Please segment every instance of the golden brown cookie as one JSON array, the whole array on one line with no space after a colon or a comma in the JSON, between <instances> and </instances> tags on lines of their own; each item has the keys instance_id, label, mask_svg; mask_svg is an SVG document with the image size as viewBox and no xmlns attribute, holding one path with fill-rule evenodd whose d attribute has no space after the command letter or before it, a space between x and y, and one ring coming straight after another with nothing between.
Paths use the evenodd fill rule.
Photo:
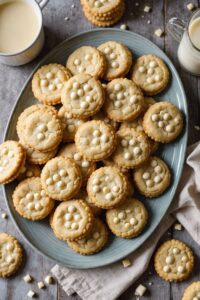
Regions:
<instances>
[{"instance_id":1,"label":"golden brown cookie","mask_svg":"<svg viewBox=\"0 0 200 300\"><path fill-rule=\"evenodd\" d=\"M182 300L199 300L200 298L200 281L196 281L198 282L194 282L189 285L186 289L183 295Z\"/></svg>"}]
</instances>

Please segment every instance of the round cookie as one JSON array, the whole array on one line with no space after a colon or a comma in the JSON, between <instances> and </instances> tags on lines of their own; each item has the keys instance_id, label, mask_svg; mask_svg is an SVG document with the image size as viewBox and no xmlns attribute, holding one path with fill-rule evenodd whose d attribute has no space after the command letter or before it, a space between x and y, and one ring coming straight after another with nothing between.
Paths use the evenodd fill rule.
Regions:
<instances>
[{"instance_id":1,"label":"round cookie","mask_svg":"<svg viewBox=\"0 0 200 300\"><path fill-rule=\"evenodd\" d=\"M95 205L94 204L89 197L87 191L85 189L81 189L75 196L76 199L83 199L91 209L93 213L95 216L99 216L102 212L102 209L99 207L98 207Z\"/></svg>"},{"instance_id":2,"label":"round cookie","mask_svg":"<svg viewBox=\"0 0 200 300\"><path fill-rule=\"evenodd\" d=\"M143 231L146 224L147 223L148 215L147 211L144 205L138 200L134 198L128 198L125 203L124 203L120 206L116 208L109 210L106 211L106 219L108 226L113 233L117 236L124 238L132 238L137 236Z\"/></svg>"},{"instance_id":3,"label":"round cookie","mask_svg":"<svg viewBox=\"0 0 200 300\"><path fill-rule=\"evenodd\" d=\"M143 97L141 90L130 80L125 78L120 78L111 81L107 84L106 89L106 101L104 107L105 111L109 118L115 121L121 122L134 119L140 115L144 108L144 104Z\"/></svg>"},{"instance_id":4,"label":"round cookie","mask_svg":"<svg viewBox=\"0 0 200 300\"><path fill-rule=\"evenodd\" d=\"M155 99L151 97L144 97L144 112L146 112L150 107L152 105L156 103Z\"/></svg>"},{"instance_id":5,"label":"round cookie","mask_svg":"<svg viewBox=\"0 0 200 300\"><path fill-rule=\"evenodd\" d=\"M119 166L125 168L135 168L139 166L147 160L150 154L150 147L148 138L145 134L139 133L138 133L133 129L127 128L126 128L119 130L117 133L117 147L115 151L112 156L112 160Z\"/></svg>"},{"instance_id":6,"label":"round cookie","mask_svg":"<svg viewBox=\"0 0 200 300\"><path fill-rule=\"evenodd\" d=\"M58 115L62 122L63 128L63 142L73 142L75 137L75 134L79 126L85 122L85 120L74 118L73 118L71 113L66 111L64 107L63 106L59 109L58 114Z\"/></svg>"},{"instance_id":7,"label":"round cookie","mask_svg":"<svg viewBox=\"0 0 200 300\"><path fill-rule=\"evenodd\" d=\"M48 161L42 170L41 177L41 182L44 189L49 196L53 199L61 201L65 201L70 199L78 192L80 188L82 183L82 179L81 172L79 168L75 162L71 159L60 156L61 157L56 157Z\"/></svg>"},{"instance_id":8,"label":"round cookie","mask_svg":"<svg viewBox=\"0 0 200 300\"><path fill-rule=\"evenodd\" d=\"M108 231L106 227L102 221L98 218L95 218L93 224L92 231L87 235L83 238L76 241L67 241L68 246L74 250L76 252L83 255L90 255L98 252L104 247L107 242L108 238Z\"/></svg>"},{"instance_id":9,"label":"round cookie","mask_svg":"<svg viewBox=\"0 0 200 300\"><path fill-rule=\"evenodd\" d=\"M135 63L132 70L131 74L131 78L142 90L146 95L155 95L159 93L165 89L169 81L169 71L165 63L159 57L149 54L150 55L145 55L138 58Z\"/></svg>"},{"instance_id":10,"label":"round cookie","mask_svg":"<svg viewBox=\"0 0 200 300\"><path fill-rule=\"evenodd\" d=\"M14 274L19 268L22 262L23 254L22 248L20 244L16 238L6 233L0 233L0 277L8 277Z\"/></svg>"},{"instance_id":11,"label":"round cookie","mask_svg":"<svg viewBox=\"0 0 200 300\"><path fill-rule=\"evenodd\" d=\"M100 82L88 74L78 74L71 78L65 85L62 91L61 100L64 107L67 112L71 113L72 117L77 118L85 119L97 113L101 108L103 104L105 99L105 95L104 90Z\"/></svg>"},{"instance_id":12,"label":"round cookie","mask_svg":"<svg viewBox=\"0 0 200 300\"><path fill-rule=\"evenodd\" d=\"M89 121L81 125L78 129L75 136L75 143L78 150L85 158L92 161L96 161L104 159L110 156L114 150L116 146L116 141L115 134L113 129L110 125L106 124L102 121L92 120L94 121Z\"/></svg>"},{"instance_id":13,"label":"round cookie","mask_svg":"<svg viewBox=\"0 0 200 300\"><path fill-rule=\"evenodd\" d=\"M72 144L68 144L63 146L58 153L58 156L63 156L67 158L73 159L74 161L79 167L82 175L83 183L85 185L89 177L96 168L96 163L91 161L85 160L82 155L78 152L74 143Z\"/></svg>"},{"instance_id":14,"label":"round cookie","mask_svg":"<svg viewBox=\"0 0 200 300\"><path fill-rule=\"evenodd\" d=\"M124 202L128 194L129 190L129 186L127 178L123 173L121 173L119 169L114 167L102 167L93 172L88 181L87 185L87 189L88 195L91 201L97 206L105 209L109 209L118 206L123 202Z\"/></svg>"},{"instance_id":15,"label":"round cookie","mask_svg":"<svg viewBox=\"0 0 200 300\"><path fill-rule=\"evenodd\" d=\"M71 73L63 66L59 64L50 64L48 65L44 65L40 68L37 71L34 75L32 81L32 90L35 97L41 102L48 105L53 105L57 104L61 102L61 91L64 85L71 76Z\"/></svg>"},{"instance_id":16,"label":"round cookie","mask_svg":"<svg viewBox=\"0 0 200 300\"><path fill-rule=\"evenodd\" d=\"M24 165L26 157L26 154L23 148L19 142L13 141L6 141L0 145L0 184L6 184L14 180L19 175L21 170Z\"/></svg>"},{"instance_id":17,"label":"round cookie","mask_svg":"<svg viewBox=\"0 0 200 300\"><path fill-rule=\"evenodd\" d=\"M157 250L155 254L154 261L155 270L161 278L167 281L174 282L182 281L186 279L190 274L193 268L194 264L194 257L192 252L190 248L182 242L178 240L169 240L161 245Z\"/></svg>"},{"instance_id":18,"label":"round cookie","mask_svg":"<svg viewBox=\"0 0 200 300\"><path fill-rule=\"evenodd\" d=\"M99 120L105 122L107 124L112 126L115 131L118 129L119 125L119 123L115 121L110 119L105 113L103 110L100 110L98 113L93 116L93 120Z\"/></svg>"},{"instance_id":19,"label":"round cookie","mask_svg":"<svg viewBox=\"0 0 200 300\"><path fill-rule=\"evenodd\" d=\"M37 150L35 150L31 148L27 148L27 146L24 147L24 145L22 146L25 148L26 152L26 158L29 163L36 164L44 164L49 160L54 157L57 151L57 148L54 150L47 152L41 152Z\"/></svg>"},{"instance_id":20,"label":"round cookie","mask_svg":"<svg viewBox=\"0 0 200 300\"><path fill-rule=\"evenodd\" d=\"M38 108L27 115L23 117L20 116L18 124L18 134L21 140L25 142L25 145L29 146L29 147L42 152L49 152L55 150L62 139L63 132L62 125L59 118L57 116L50 108L46 108L46 106L38 106Z\"/></svg>"},{"instance_id":21,"label":"round cookie","mask_svg":"<svg viewBox=\"0 0 200 300\"><path fill-rule=\"evenodd\" d=\"M17 178L18 181L25 180L23 179L34 177L39 177L41 173L41 170L39 166L32 164L30 164L26 162L24 166L21 168L19 176Z\"/></svg>"},{"instance_id":22,"label":"round cookie","mask_svg":"<svg viewBox=\"0 0 200 300\"><path fill-rule=\"evenodd\" d=\"M140 167L135 170L133 174L134 181L137 188L142 195L152 198L153 197L157 197L162 194L164 193L164 192L168 187L170 183L171 179L171 174L169 169L165 162L159 158L155 156L151 157L150 157L148 161Z\"/></svg>"},{"instance_id":23,"label":"round cookie","mask_svg":"<svg viewBox=\"0 0 200 300\"><path fill-rule=\"evenodd\" d=\"M116 78L125 77L125 76L129 71L132 64L132 55L130 51L126 46L121 44L114 41L109 41L101 45L97 48L101 51L102 51L105 56L107 60L107 68L105 73L103 77L104 79L109 81L114 79Z\"/></svg>"},{"instance_id":24,"label":"round cookie","mask_svg":"<svg viewBox=\"0 0 200 300\"><path fill-rule=\"evenodd\" d=\"M166 102L160 102L151 106L147 111L144 116L143 123L143 127L146 134L151 138L156 141L163 143L168 143L176 139L181 132L183 128L183 119L181 111L174 105L172 103Z\"/></svg>"},{"instance_id":25,"label":"round cookie","mask_svg":"<svg viewBox=\"0 0 200 300\"><path fill-rule=\"evenodd\" d=\"M102 77L105 71L106 67L106 61L104 57L100 51L94 47L90 46L84 46L75 50L68 58L66 64L67 68L70 70L73 75L78 75L76 74L83 73L88 74L95 77L100 78Z\"/></svg>"},{"instance_id":26,"label":"round cookie","mask_svg":"<svg viewBox=\"0 0 200 300\"><path fill-rule=\"evenodd\" d=\"M189 285L186 289L183 295L182 300L199 300L200 298L200 281L196 281L198 282L194 282Z\"/></svg>"},{"instance_id":27,"label":"round cookie","mask_svg":"<svg viewBox=\"0 0 200 300\"><path fill-rule=\"evenodd\" d=\"M52 227L55 234L58 239L65 240L75 240L80 239L87 235L92 229L93 223L93 216L92 212L90 208L84 201L79 199L80 200L72 200L61 203L56 209L53 216Z\"/></svg>"},{"instance_id":28,"label":"round cookie","mask_svg":"<svg viewBox=\"0 0 200 300\"><path fill-rule=\"evenodd\" d=\"M34 221L43 219L50 214L54 206L54 202L47 194L42 187L40 178L38 177L33 177L24 180L19 183L15 189L13 193L13 203L16 210L21 216L30 220Z\"/></svg>"}]
</instances>

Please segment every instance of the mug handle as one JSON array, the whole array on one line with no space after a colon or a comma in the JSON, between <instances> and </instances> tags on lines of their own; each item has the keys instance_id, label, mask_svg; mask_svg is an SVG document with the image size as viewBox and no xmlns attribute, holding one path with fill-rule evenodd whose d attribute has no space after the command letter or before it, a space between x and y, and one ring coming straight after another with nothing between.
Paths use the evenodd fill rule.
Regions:
<instances>
[{"instance_id":1,"label":"mug handle","mask_svg":"<svg viewBox=\"0 0 200 300\"><path fill-rule=\"evenodd\" d=\"M49 1L50 0L39 0L37 1L41 9L43 9Z\"/></svg>"},{"instance_id":2,"label":"mug handle","mask_svg":"<svg viewBox=\"0 0 200 300\"><path fill-rule=\"evenodd\" d=\"M167 24L167 29L168 31L176 41L180 42L184 33L186 29L186 22L178 18L174 17L170 19Z\"/></svg>"}]
</instances>

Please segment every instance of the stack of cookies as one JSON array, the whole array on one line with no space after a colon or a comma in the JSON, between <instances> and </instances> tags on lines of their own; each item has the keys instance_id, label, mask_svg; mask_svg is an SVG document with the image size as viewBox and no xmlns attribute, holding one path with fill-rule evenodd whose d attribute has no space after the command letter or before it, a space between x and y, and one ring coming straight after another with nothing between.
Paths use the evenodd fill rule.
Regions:
<instances>
[{"instance_id":1,"label":"stack of cookies","mask_svg":"<svg viewBox=\"0 0 200 300\"><path fill-rule=\"evenodd\" d=\"M123 15L125 9L125 5L124 0L80 0L81 4L83 8L83 11L87 19L92 23L97 26L102 27L107 27L111 26L119 21Z\"/></svg>"},{"instance_id":2,"label":"stack of cookies","mask_svg":"<svg viewBox=\"0 0 200 300\"><path fill-rule=\"evenodd\" d=\"M19 138L19 142L7 141L0 146L0 165L1 171L0 182L5 184L13 180L17 177L20 182L16 187L13 195L13 201L16 211L23 217L33 221L41 220L50 215L50 225L56 237L66 242L70 248L81 254L92 254L101 250L108 241L109 229L114 235L124 238L133 238L141 234L147 224L148 212L144 203L134 197L135 189L147 198L157 197L165 192L170 183L171 177L171 172L166 162L155 154L161 143L169 143L178 137L183 127L183 117L178 108L170 102L163 101L157 102L152 96L156 95L165 89L169 80L169 72L165 63L158 57L151 55L145 55L138 58L132 65L132 53L126 46L110 40L97 48L90 46L85 46L75 50L67 59L66 67L58 64L51 64L43 66L34 74L32 81L32 88L35 98L41 102L25 109L18 118L17 131Z\"/></svg>"}]
</instances>

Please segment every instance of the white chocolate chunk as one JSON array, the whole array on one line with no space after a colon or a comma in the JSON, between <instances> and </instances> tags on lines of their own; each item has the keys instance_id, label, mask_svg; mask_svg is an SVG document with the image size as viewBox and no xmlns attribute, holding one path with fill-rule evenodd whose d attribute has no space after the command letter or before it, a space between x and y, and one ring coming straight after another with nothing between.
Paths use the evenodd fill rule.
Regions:
<instances>
[{"instance_id":1,"label":"white chocolate chunk","mask_svg":"<svg viewBox=\"0 0 200 300\"><path fill-rule=\"evenodd\" d=\"M45 278L45 282L48 284L52 284L53 282L53 277L49 275L48 274Z\"/></svg>"},{"instance_id":2,"label":"white chocolate chunk","mask_svg":"<svg viewBox=\"0 0 200 300\"><path fill-rule=\"evenodd\" d=\"M3 219L7 219L8 215L6 213L2 213L1 216Z\"/></svg>"},{"instance_id":3,"label":"white chocolate chunk","mask_svg":"<svg viewBox=\"0 0 200 300\"><path fill-rule=\"evenodd\" d=\"M44 283L42 282L44 281L41 281L37 283L39 289L41 289L45 287Z\"/></svg>"},{"instance_id":4,"label":"white chocolate chunk","mask_svg":"<svg viewBox=\"0 0 200 300\"><path fill-rule=\"evenodd\" d=\"M143 296L145 293L147 289L146 288L146 287L141 284L136 288L135 293L135 295L138 296Z\"/></svg>"},{"instance_id":5,"label":"white chocolate chunk","mask_svg":"<svg viewBox=\"0 0 200 300\"><path fill-rule=\"evenodd\" d=\"M28 297L31 298L35 297L36 295L36 293L34 291L30 290L29 290L27 294Z\"/></svg>"},{"instance_id":6,"label":"white chocolate chunk","mask_svg":"<svg viewBox=\"0 0 200 300\"><path fill-rule=\"evenodd\" d=\"M151 7L149 6L145 6L144 8L144 12L148 12L147 13L151 11Z\"/></svg>"},{"instance_id":7,"label":"white chocolate chunk","mask_svg":"<svg viewBox=\"0 0 200 300\"><path fill-rule=\"evenodd\" d=\"M182 226L180 223L176 223L174 226L174 229L180 231L181 231L183 227Z\"/></svg>"},{"instance_id":8,"label":"white chocolate chunk","mask_svg":"<svg viewBox=\"0 0 200 300\"><path fill-rule=\"evenodd\" d=\"M26 283L30 283L32 281L32 277L28 274L27 275L23 277L23 279Z\"/></svg>"},{"instance_id":9,"label":"white chocolate chunk","mask_svg":"<svg viewBox=\"0 0 200 300\"><path fill-rule=\"evenodd\" d=\"M155 30L154 34L159 37L162 37L164 33L164 30L160 28L156 29L158 30Z\"/></svg>"},{"instance_id":10,"label":"white chocolate chunk","mask_svg":"<svg viewBox=\"0 0 200 300\"><path fill-rule=\"evenodd\" d=\"M187 8L190 12L191 11L195 8L195 5L192 3L188 3L190 4L187 4Z\"/></svg>"},{"instance_id":11,"label":"white chocolate chunk","mask_svg":"<svg viewBox=\"0 0 200 300\"><path fill-rule=\"evenodd\" d=\"M123 262L122 263L124 267L125 268L129 267L131 265L131 261L129 259L125 259L121 261Z\"/></svg>"},{"instance_id":12,"label":"white chocolate chunk","mask_svg":"<svg viewBox=\"0 0 200 300\"><path fill-rule=\"evenodd\" d=\"M121 30L127 30L127 25L126 24L122 24L120 27Z\"/></svg>"}]
</instances>

